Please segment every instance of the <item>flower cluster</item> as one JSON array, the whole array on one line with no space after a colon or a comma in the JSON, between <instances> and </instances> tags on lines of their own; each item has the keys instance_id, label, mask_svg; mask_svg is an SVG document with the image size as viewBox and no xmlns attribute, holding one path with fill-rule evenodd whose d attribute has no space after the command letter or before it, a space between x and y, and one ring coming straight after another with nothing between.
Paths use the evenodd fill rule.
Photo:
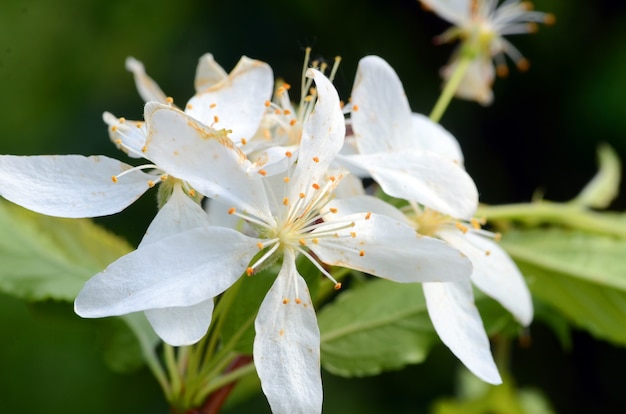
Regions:
<instances>
[{"instance_id":1,"label":"flower cluster","mask_svg":"<svg viewBox=\"0 0 626 414\"><path fill-rule=\"evenodd\" d=\"M201 57L195 80L196 94L180 109L145 72L143 64L129 57L126 67L133 73L139 93L146 102L143 121L131 121L104 113L111 141L131 158L146 160L137 167L105 156L0 156L0 194L7 199L42 214L65 217L93 217L118 213L155 185L159 192L159 211L136 250L124 256L90 279L76 298L75 309L80 316L92 318L143 312L156 332L166 343L176 346L195 344L205 335L211 323L215 299L242 277L252 276L269 263L280 263L276 276L259 309L255 320L254 361L264 392L274 413L315 413L321 411L320 334L308 285L296 266L297 256L307 258L338 290L341 286L331 270L338 266L401 283L422 283L431 319L443 342L482 380L495 384L502 382L489 350L489 342L473 300L472 283L504 305L525 326L533 319L529 293L515 265L473 217L479 201L476 186L463 167L463 155L453 135L422 115L412 113L396 73L381 57L367 56L360 61L349 105L344 107L324 68L305 68L300 105L294 107L288 98L289 85L281 84L273 91L273 72L266 63L243 57L229 75L208 55ZM406 202L401 210L364 190L358 178L370 177L385 194Z\"/></svg>"}]
</instances>

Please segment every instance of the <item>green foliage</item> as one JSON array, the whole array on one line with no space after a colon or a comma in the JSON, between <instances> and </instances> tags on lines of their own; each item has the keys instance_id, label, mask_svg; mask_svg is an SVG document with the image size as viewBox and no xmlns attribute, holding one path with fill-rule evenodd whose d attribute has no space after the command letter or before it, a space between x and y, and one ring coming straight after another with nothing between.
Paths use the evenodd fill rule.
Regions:
<instances>
[{"instance_id":1,"label":"green foliage","mask_svg":"<svg viewBox=\"0 0 626 414\"><path fill-rule=\"evenodd\" d=\"M618 194L621 175L621 164L618 156L614 150L608 145L604 144L598 148L598 155L599 170L595 177L589 182L573 202L585 206L602 209L608 207Z\"/></svg>"},{"instance_id":2,"label":"green foliage","mask_svg":"<svg viewBox=\"0 0 626 414\"><path fill-rule=\"evenodd\" d=\"M331 304L318 313L318 320L321 332L321 353L322 365L331 372L343 376L359 376L374 375L386 370L398 369L410 363L419 363L425 359L430 348L438 339L427 313L425 300L420 284L400 284L378 279L365 284L361 287L344 292Z\"/></svg>"},{"instance_id":3,"label":"green foliage","mask_svg":"<svg viewBox=\"0 0 626 414\"><path fill-rule=\"evenodd\" d=\"M33 213L0 199L0 261L2 265L0 269L0 290L11 295L31 301L50 299L73 301L85 281L124 254L132 249L126 242L86 219L64 219L45 216Z\"/></svg>"},{"instance_id":4,"label":"green foliage","mask_svg":"<svg viewBox=\"0 0 626 414\"><path fill-rule=\"evenodd\" d=\"M509 232L502 242L503 246L515 260L526 277L533 295L560 311L576 325L587 330L598 337L622 345L626 345L626 332L622 327L626 326L626 262L623 257L626 250L626 240L578 231L553 228Z\"/></svg>"}]
</instances>

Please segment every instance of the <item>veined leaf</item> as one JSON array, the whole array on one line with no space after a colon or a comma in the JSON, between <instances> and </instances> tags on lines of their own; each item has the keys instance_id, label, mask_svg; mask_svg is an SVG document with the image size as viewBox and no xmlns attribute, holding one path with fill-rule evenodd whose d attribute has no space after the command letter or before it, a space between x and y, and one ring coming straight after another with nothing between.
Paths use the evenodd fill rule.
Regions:
<instances>
[{"instance_id":1,"label":"veined leaf","mask_svg":"<svg viewBox=\"0 0 626 414\"><path fill-rule=\"evenodd\" d=\"M67 219L45 216L31 212L8 202L0 200L0 283L0 290L17 297L27 300L38 300L51 299L72 301L86 280L132 249L126 241L108 232L87 219Z\"/></svg>"},{"instance_id":2,"label":"veined leaf","mask_svg":"<svg viewBox=\"0 0 626 414\"><path fill-rule=\"evenodd\" d=\"M576 325L603 339L626 345L626 298L626 261L623 256L626 251L626 240L576 231L570 231L562 229L534 229L534 230L508 232L501 244L515 260L526 277L533 295L561 311L566 316Z\"/></svg>"},{"instance_id":3,"label":"veined leaf","mask_svg":"<svg viewBox=\"0 0 626 414\"><path fill-rule=\"evenodd\" d=\"M359 288L342 293L335 302L322 309L317 315L321 333L321 355L322 365L331 372L343 376L359 376L374 375L386 370L398 369L410 363L419 363L425 359L431 346L438 340L427 313L426 305L421 284L400 284L378 279L370 282Z\"/></svg>"}]
</instances>

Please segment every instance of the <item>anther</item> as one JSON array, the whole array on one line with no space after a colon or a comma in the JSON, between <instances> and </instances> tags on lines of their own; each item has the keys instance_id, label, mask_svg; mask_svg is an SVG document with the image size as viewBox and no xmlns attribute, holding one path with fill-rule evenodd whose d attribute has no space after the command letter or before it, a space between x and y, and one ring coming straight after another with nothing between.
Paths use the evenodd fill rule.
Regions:
<instances>
[{"instance_id":1,"label":"anther","mask_svg":"<svg viewBox=\"0 0 626 414\"><path fill-rule=\"evenodd\" d=\"M371 217L371 212L367 212L369 213L366 213L365 218L367 220L369 220Z\"/></svg>"},{"instance_id":2,"label":"anther","mask_svg":"<svg viewBox=\"0 0 626 414\"><path fill-rule=\"evenodd\" d=\"M496 72L497 76L501 77L505 77L508 76L509 72L508 67L505 65L507 64L498 64L496 67Z\"/></svg>"},{"instance_id":3,"label":"anther","mask_svg":"<svg viewBox=\"0 0 626 414\"><path fill-rule=\"evenodd\" d=\"M305 246L306 245L306 241L303 239L299 239L299 241L298 241L301 246Z\"/></svg>"},{"instance_id":4,"label":"anther","mask_svg":"<svg viewBox=\"0 0 626 414\"><path fill-rule=\"evenodd\" d=\"M258 170L258 173L263 176L266 176L267 174L266 170L262 169Z\"/></svg>"},{"instance_id":5,"label":"anther","mask_svg":"<svg viewBox=\"0 0 626 414\"><path fill-rule=\"evenodd\" d=\"M150 188L153 188L155 186L155 182L151 180L148 180L147 183Z\"/></svg>"},{"instance_id":6,"label":"anther","mask_svg":"<svg viewBox=\"0 0 626 414\"><path fill-rule=\"evenodd\" d=\"M485 256L490 256L491 255L491 251L487 250L485 252Z\"/></svg>"},{"instance_id":7,"label":"anther","mask_svg":"<svg viewBox=\"0 0 626 414\"><path fill-rule=\"evenodd\" d=\"M196 194L195 190L191 189L188 191L188 195L191 197L195 197L196 195Z\"/></svg>"},{"instance_id":8,"label":"anther","mask_svg":"<svg viewBox=\"0 0 626 414\"><path fill-rule=\"evenodd\" d=\"M350 232L350 234L352 238L356 238L356 232Z\"/></svg>"},{"instance_id":9,"label":"anther","mask_svg":"<svg viewBox=\"0 0 626 414\"><path fill-rule=\"evenodd\" d=\"M258 242L257 245L257 246L260 250L264 248L264 246L262 242Z\"/></svg>"},{"instance_id":10,"label":"anther","mask_svg":"<svg viewBox=\"0 0 626 414\"><path fill-rule=\"evenodd\" d=\"M219 117L216 115L213 117L214 123L218 123L219 121Z\"/></svg>"},{"instance_id":11,"label":"anther","mask_svg":"<svg viewBox=\"0 0 626 414\"><path fill-rule=\"evenodd\" d=\"M287 304L289 303L289 299L285 298L284 298L282 302L283 304Z\"/></svg>"},{"instance_id":12,"label":"anther","mask_svg":"<svg viewBox=\"0 0 626 414\"><path fill-rule=\"evenodd\" d=\"M353 104L352 110L355 112L359 110L359 106L355 104L354 106Z\"/></svg>"},{"instance_id":13,"label":"anther","mask_svg":"<svg viewBox=\"0 0 626 414\"><path fill-rule=\"evenodd\" d=\"M296 304L301 304L302 302L300 298L296 298L295 300Z\"/></svg>"},{"instance_id":14,"label":"anther","mask_svg":"<svg viewBox=\"0 0 626 414\"><path fill-rule=\"evenodd\" d=\"M246 138L241 138L241 143L242 145L246 145L247 143L247 142Z\"/></svg>"},{"instance_id":15,"label":"anther","mask_svg":"<svg viewBox=\"0 0 626 414\"><path fill-rule=\"evenodd\" d=\"M166 97L166 103L170 105L173 104L174 101L172 97Z\"/></svg>"},{"instance_id":16,"label":"anther","mask_svg":"<svg viewBox=\"0 0 626 414\"><path fill-rule=\"evenodd\" d=\"M470 221L471 227L474 229L479 229L481 228L481 224L479 222L476 218L472 218Z\"/></svg>"},{"instance_id":17,"label":"anther","mask_svg":"<svg viewBox=\"0 0 626 414\"><path fill-rule=\"evenodd\" d=\"M264 104L267 108L268 107L271 106L271 102L268 100L266 100Z\"/></svg>"},{"instance_id":18,"label":"anther","mask_svg":"<svg viewBox=\"0 0 626 414\"><path fill-rule=\"evenodd\" d=\"M111 131L112 132L116 132L118 128L116 127L118 126L114 125L113 126L112 125L110 129ZM120 141L121 144L121 140L119 139L117 140L116 141L117 144L117 141Z\"/></svg>"},{"instance_id":19,"label":"anther","mask_svg":"<svg viewBox=\"0 0 626 414\"><path fill-rule=\"evenodd\" d=\"M302 199L304 199L306 196L306 194L304 193L299 193L299 197Z\"/></svg>"},{"instance_id":20,"label":"anther","mask_svg":"<svg viewBox=\"0 0 626 414\"><path fill-rule=\"evenodd\" d=\"M190 110L194 108L193 107L191 104L187 104L186 107L186 109Z\"/></svg>"},{"instance_id":21,"label":"anther","mask_svg":"<svg viewBox=\"0 0 626 414\"><path fill-rule=\"evenodd\" d=\"M287 197L286 197L284 198L283 199L283 205L287 206L289 203L289 201Z\"/></svg>"},{"instance_id":22,"label":"anther","mask_svg":"<svg viewBox=\"0 0 626 414\"><path fill-rule=\"evenodd\" d=\"M290 181L290 178L288 177L284 177L283 180L286 184L287 183Z\"/></svg>"},{"instance_id":23,"label":"anther","mask_svg":"<svg viewBox=\"0 0 626 414\"><path fill-rule=\"evenodd\" d=\"M544 16L544 19L543 23L547 25L551 25L555 24L556 20L556 18L554 14L549 13Z\"/></svg>"},{"instance_id":24,"label":"anther","mask_svg":"<svg viewBox=\"0 0 626 414\"><path fill-rule=\"evenodd\" d=\"M312 186L315 190L319 190L320 188L319 184L315 183L313 183Z\"/></svg>"},{"instance_id":25,"label":"anther","mask_svg":"<svg viewBox=\"0 0 626 414\"><path fill-rule=\"evenodd\" d=\"M365 253L364 250L360 250L359 252L359 256L362 257L366 254Z\"/></svg>"},{"instance_id":26,"label":"anther","mask_svg":"<svg viewBox=\"0 0 626 414\"><path fill-rule=\"evenodd\" d=\"M334 289L337 290L341 289L342 285L339 281L338 283L335 284Z\"/></svg>"},{"instance_id":27,"label":"anther","mask_svg":"<svg viewBox=\"0 0 626 414\"><path fill-rule=\"evenodd\" d=\"M237 210L233 207L232 207L228 210L228 214L231 215L235 213L236 211Z\"/></svg>"},{"instance_id":28,"label":"anther","mask_svg":"<svg viewBox=\"0 0 626 414\"><path fill-rule=\"evenodd\" d=\"M215 103L211 103L210 106L210 108L214 108L218 105Z\"/></svg>"},{"instance_id":29,"label":"anther","mask_svg":"<svg viewBox=\"0 0 626 414\"><path fill-rule=\"evenodd\" d=\"M286 151L285 154L289 159L292 155L292 152L288 151Z\"/></svg>"},{"instance_id":30,"label":"anther","mask_svg":"<svg viewBox=\"0 0 626 414\"><path fill-rule=\"evenodd\" d=\"M494 240L497 242L501 241L502 237L502 234L498 232L499 233L494 233Z\"/></svg>"},{"instance_id":31,"label":"anther","mask_svg":"<svg viewBox=\"0 0 626 414\"><path fill-rule=\"evenodd\" d=\"M530 62L527 59L523 58L516 62L517 68L521 71L526 71L528 70L530 66Z\"/></svg>"},{"instance_id":32,"label":"anther","mask_svg":"<svg viewBox=\"0 0 626 414\"><path fill-rule=\"evenodd\" d=\"M313 244L317 244L319 243L319 239L317 238L313 238L312 240Z\"/></svg>"},{"instance_id":33,"label":"anther","mask_svg":"<svg viewBox=\"0 0 626 414\"><path fill-rule=\"evenodd\" d=\"M120 117L118 120L119 123L122 124L126 122L126 119L124 117Z\"/></svg>"},{"instance_id":34,"label":"anther","mask_svg":"<svg viewBox=\"0 0 626 414\"><path fill-rule=\"evenodd\" d=\"M248 276L252 276L254 273L254 269L252 267L248 267L246 270L247 277Z\"/></svg>"},{"instance_id":35,"label":"anther","mask_svg":"<svg viewBox=\"0 0 626 414\"><path fill-rule=\"evenodd\" d=\"M333 207L332 207L328 210L332 213L337 213L338 211L338 209Z\"/></svg>"},{"instance_id":36,"label":"anther","mask_svg":"<svg viewBox=\"0 0 626 414\"><path fill-rule=\"evenodd\" d=\"M468 232L468 227L459 222L456 222L455 224L456 228L460 230L464 234Z\"/></svg>"},{"instance_id":37,"label":"anther","mask_svg":"<svg viewBox=\"0 0 626 414\"><path fill-rule=\"evenodd\" d=\"M289 122L290 126L294 126L297 122L297 120L295 119L293 119Z\"/></svg>"},{"instance_id":38,"label":"anther","mask_svg":"<svg viewBox=\"0 0 626 414\"><path fill-rule=\"evenodd\" d=\"M312 158L314 162L318 163L319 162L319 158L318 157L314 157Z\"/></svg>"},{"instance_id":39,"label":"anther","mask_svg":"<svg viewBox=\"0 0 626 414\"><path fill-rule=\"evenodd\" d=\"M111 178L113 183L117 183L118 181L118 180L117 176L112 176Z\"/></svg>"},{"instance_id":40,"label":"anther","mask_svg":"<svg viewBox=\"0 0 626 414\"><path fill-rule=\"evenodd\" d=\"M292 113L291 112L289 109L285 109L283 112L284 115L288 115Z\"/></svg>"}]
</instances>

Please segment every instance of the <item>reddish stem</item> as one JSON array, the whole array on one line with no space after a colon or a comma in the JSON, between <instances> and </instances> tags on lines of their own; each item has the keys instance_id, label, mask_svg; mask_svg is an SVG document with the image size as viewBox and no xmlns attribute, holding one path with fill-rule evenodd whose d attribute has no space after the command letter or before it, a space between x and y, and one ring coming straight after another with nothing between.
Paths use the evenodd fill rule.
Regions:
<instances>
[{"instance_id":1,"label":"reddish stem","mask_svg":"<svg viewBox=\"0 0 626 414\"><path fill-rule=\"evenodd\" d=\"M195 410L191 410L188 414L217 414L226 400L228 396L236 384L236 380L220 388L208 396L203 405L199 408ZM231 372L252 362L253 358L249 355L240 355L233 360L230 365L226 368L225 373Z\"/></svg>"}]
</instances>

